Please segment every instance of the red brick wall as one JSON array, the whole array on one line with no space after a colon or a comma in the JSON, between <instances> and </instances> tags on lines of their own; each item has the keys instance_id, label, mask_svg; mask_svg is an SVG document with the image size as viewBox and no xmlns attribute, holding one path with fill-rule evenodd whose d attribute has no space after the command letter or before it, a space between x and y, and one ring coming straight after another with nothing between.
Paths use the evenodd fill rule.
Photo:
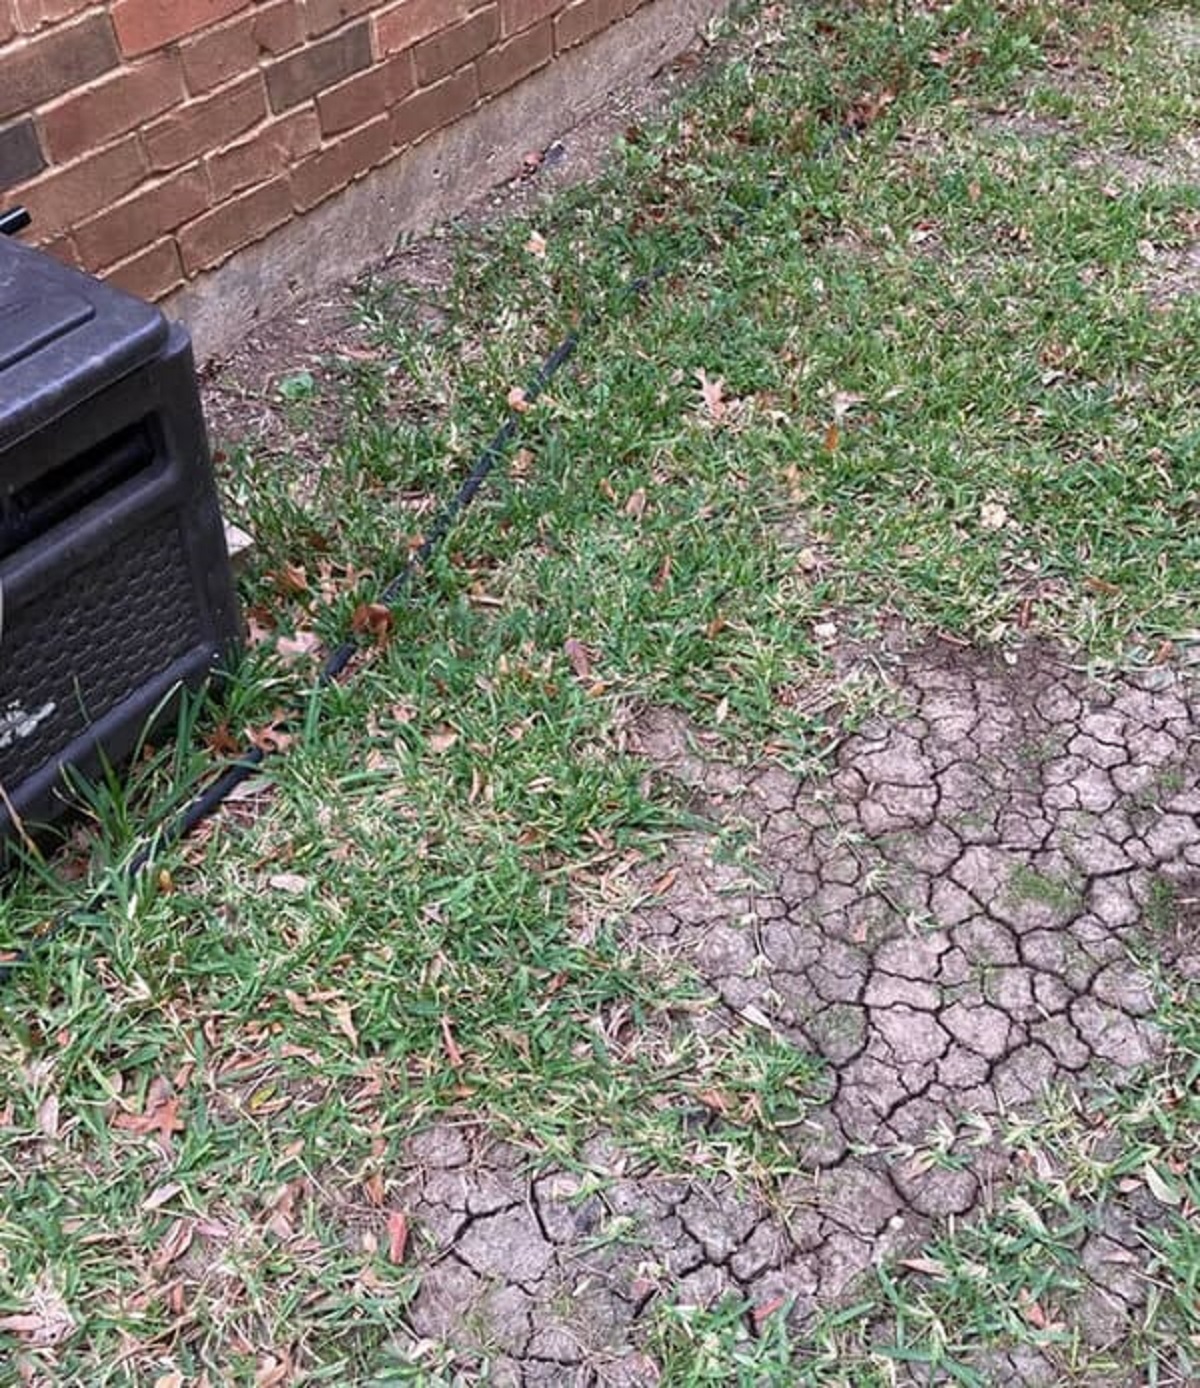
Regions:
<instances>
[{"instance_id":1,"label":"red brick wall","mask_svg":"<svg viewBox=\"0 0 1200 1388\"><path fill-rule=\"evenodd\" d=\"M0 206L24 203L36 219L26 238L151 299L158 299L331 196L373 168L404 157L405 150L637 9L648 0L107 0L0 0Z\"/></svg>"}]
</instances>

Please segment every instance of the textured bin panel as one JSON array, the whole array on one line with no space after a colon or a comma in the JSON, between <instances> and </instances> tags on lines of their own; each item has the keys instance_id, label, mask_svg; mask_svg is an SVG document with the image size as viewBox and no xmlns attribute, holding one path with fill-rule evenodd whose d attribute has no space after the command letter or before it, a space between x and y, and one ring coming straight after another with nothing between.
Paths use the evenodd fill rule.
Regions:
<instances>
[{"instance_id":1,"label":"textured bin panel","mask_svg":"<svg viewBox=\"0 0 1200 1388\"><path fill-rule=\"evenodd\" d=\"M173 517L161 518L154 527L63 578L63 584L6 623L0 669L0 785L15 786L52 761L67 745L146 684L148 669L164 669L204 641L189 571L179 562L184 543Z\"/></svg>"},{"instance_id":2,"label":"textured bin panel","mask_svg":"<svg viewBox=\"0 0 1200 1388\"><path fill-rule=\"evenodd\" d=\"M61 814L64 766L94 778L106 760L118 766L134 749L156 715L171 716L173 689L198 688L238 645L238 620L188 335L149 306L25 247L0 239L0 729L0 858L16 823L39 827Z\"/></svg>"}]
</instances>

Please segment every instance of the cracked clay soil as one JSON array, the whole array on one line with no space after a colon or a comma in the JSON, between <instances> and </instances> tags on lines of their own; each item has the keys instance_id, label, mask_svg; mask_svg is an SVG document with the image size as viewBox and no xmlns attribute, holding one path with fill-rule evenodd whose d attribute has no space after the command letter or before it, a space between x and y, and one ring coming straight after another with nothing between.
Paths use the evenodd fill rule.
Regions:
<instances>
[{"instance_id":1,"label":"cracked clay soil","mask_svg":"<svg viewBox=\"0 0 1200 1388\"><path fill-rule=\"evenodd\" d=\"M914 1254L947 1219L971 1219L988 1208L1011 1162L996 1134L1009 1116L1034 1113L1048 1085L1088 1086L1152 1061L1161 1045L1153 1022L1155 970L1195 969L1187 910L1162 927L1153 908L1164 892L1185 903L1200 893L1200 698L1186 675L1165 669L1099 684L1032 647L1013 662L927 648L900 659L891 670L900 711L859 728L840 745L833 776L807 783L771 766L747 771L706 759L683 720L654 710L634 727L633 749L689 786L713 823L750 824L757 844L753 875L716 858L714 835L695 834L676 844L679 870L667 890L627 918L630 945L679 953L711 984L714 1006L689 1024L715 1029L753 1024L826 1061L822 1100L788 1131L797 1171L768 1200L740 1192L719 1173L672 1180L633 1162L600 1132L585 1146L582 1169L529 1172L517 1151L462 1128L438 1127L410 1143L407 1205L422 1241L422 1283L409 1312L412 1332L486 1359L493 1384L654 1384L657 1369L639 1347L638 1323L658 1299L705 1306L731 1295L756 1307L787 1306L797 1328L847 1295L882 1260ZM1077 1308L1087 1340L1114 1340L1147 1297L1137 1225L1154 1214L1134 1200L1109 1212L1079 1252L1086 1286ZM1059 1383L1053 1360L1025 1350L978 1366L989 1383Z\"/></svg>"}]
</instances>

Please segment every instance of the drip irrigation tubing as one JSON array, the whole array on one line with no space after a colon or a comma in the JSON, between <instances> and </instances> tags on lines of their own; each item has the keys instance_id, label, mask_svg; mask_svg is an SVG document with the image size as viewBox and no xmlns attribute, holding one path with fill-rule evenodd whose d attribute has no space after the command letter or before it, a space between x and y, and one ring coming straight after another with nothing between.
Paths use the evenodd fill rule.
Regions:
<instances>
[{"instance_id":1,"label":"drip irrigation tubing","mask_svg":"<svg viewBox=\"0 0 1200 1388\"><path fill-rule=\"evenodd\" d=\"M520 433L522 412L513 408L476 458L466 478L437 513L422 542L374 600L389 609L397 603L464 514ZM175 816L159 827L120 870L120 877L132 883L162 852L180 843L224 805L237 789L259 772L269 755L260 745L247 747ZM77 916L99 912L112 895L112 886L102 886L81 907L67 908L20 946L0 958L0 987L8 983L31 959L34 952L58 937ZM523 390L525 407L532 406L576 352L587 332L605 317L594 308L550 351ZM324 659L314 685L318 693L343 675L360 648L359 641L349 635ZM630 280L620 290L617 303L624 305L641 299L648 290L687 263L679 258L671 264L661 264ZM850 121L838 125L819 142L808 158L817 162L860 133L860 124ZM731 219L734 229L744 227L750 214L738 208ZM778 185L769 183L769 201L773 201Z\"/></svg>"}]
</instances>

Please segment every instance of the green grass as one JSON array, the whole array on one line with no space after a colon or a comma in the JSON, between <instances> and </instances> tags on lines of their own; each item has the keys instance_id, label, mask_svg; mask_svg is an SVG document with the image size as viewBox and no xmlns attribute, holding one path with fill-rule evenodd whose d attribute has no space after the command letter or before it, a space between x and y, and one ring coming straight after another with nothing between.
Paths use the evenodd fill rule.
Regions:
<instances>
[{"instance_id":1,"label":"green grass","mask_svg":"<svg viewBox=\"0 0 1200 1388\"><path fill-rule=\"evenodd\" d=\"M16 944L67 907L72 917L0 994L0 1164L10 1196L0 1220L0 1318L42 1305L55 1335L43 1350L0 1339L55 1383L147 1383L171 1371L248 1384L268 1356L296 1351L308 1382L365 1382L414 1283L381 1252L390 1160L410 1133L445 1113L470 1113L541 1160L568 1159L597 1127L671 1170L712 1162L748 1181L767 1181L790 1161L780 1133L824 1088L814 1059L734 1019L712 1035L691 1024L710 991L667 954L629 949L619 921L669 861L671 836L693 813L685 790L624 751L620 730L645 706L678 708L739 759L819 771L832 729L806 691L830 677L830 648L892 622L986 644L1046 636L1097 662L1140 663L1194 641L1198 563L1195 297L1163 304L1146 254L1194 242L1200 194L1182 181L1130 185L1080 151L1161 153L1196 121L1195 60L1165 63L1149 29L1122 5L961 2L893 24L886 5L783 7L779 37L720 66L668 122L631 133L602 183L538 211L546 256L531 254L529 222L462 231L435 326L403 287L379 278L359 307L375 355L282 379L281 406L321 443L292 457L226 439L225 499L261 546L244 595L265 638L235 677L224 712L190 714L176 743L147 751L132 778L86 795L85 829L49 864L30 862L0 898L0 945ZM1018 1278L1032 1296L1070 1294L1072 1207L1033 1239L1011 1210L933 1250L949 1271L918 1295L886 1278L858 1312L836 1312L800 1347L778 1332L747 1340L739 1313L667 1318L656 1330L666 1383L887 1382L887 1362L969 1361L971 1346L1030 1332L1011 1309ZM315 695L312 656L283 659L278 637L333 644L407 553L537 362L584 315L594 315L577 357L523 422L521 446L344 684ZM120 868L230 735L287 748L231 810L132 887ZM1192 1334L1198 1249L1180 1219L1155 1235L1163 1289L1143 1343L1165 1357L1169 1330ZM1193 1134L1151 1081L1112 1121L1134 1143L1166 1120ZM1064 129L1033 146L982 119L998 109L1056 115ZM701 1134L690 1120L704 1090L729 1096L724 1122ZM172 1095L181 1125L158 1140L138 1122ZM1189 1057L1193 1001L1174 1002L1178 1057ZM666 276L635 301L629 280L661 266ZM864 124L853 143L826 144L848 117ZM897 1343L871 1348L880 1321Z\"/></svg>"}]
</instances>

